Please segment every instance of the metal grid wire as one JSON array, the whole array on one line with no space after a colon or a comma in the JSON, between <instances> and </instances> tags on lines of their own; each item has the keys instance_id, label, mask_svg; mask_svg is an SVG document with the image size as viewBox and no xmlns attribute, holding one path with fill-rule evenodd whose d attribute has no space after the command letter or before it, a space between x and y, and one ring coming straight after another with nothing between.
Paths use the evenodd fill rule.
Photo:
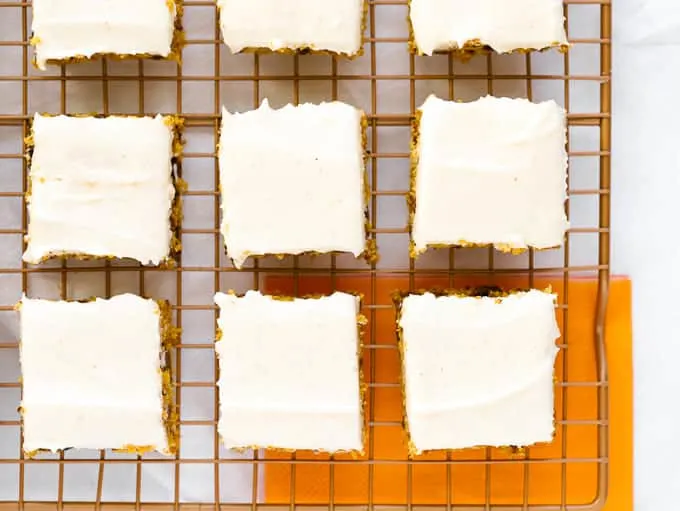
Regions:
<instances>
[{"instance_id":1,"label":"metal grid wire","mask_svg":"<svg viewBox=\"0 0 680 511\"><path fill-rule=\"evenodd\" d=\"M565 11L572 49L566 56L554 51L531 55L479 56L464 64L447 55L420 57L407 54L406 0L370 0L364 56L351 62L326 56L231 55L221 43L214 0L185 0L186 43L181 66L171 62L102 60L39 72L31 67L30 1L0 0L0 509L65 508L78 501L81 507L172 508L263 507L262 473L276 463L290 466L290 497L280 509L296 508L296 471L312 459L270 460L257 453L233 456L219 446L217 431L216 362L212 345L216 312L211 297L216 290L262 288L267 275L289 275L295 291L309 275L328 277L333 285L346 276L361 276L370 282L366 310L371 326L365 349L372 353L386 347L376 340L376 316L389 305L377 303L377 281L384 276L403 276L412 290L419 278L436 277L456 286L457 279L469 277L521 276L529 286L546 275L563 284L558 312L563 326L569 321L568 278L584 274L599 279L599 299L596 305L597 377L590 381L572 381L566 356L556 386L564 411L555 421L562 430L587 425L597 429L597 454L583 457L569 455L566 432L561 438L560 457L536 459L529 448L523 458L499 461L488 448L480 460L448 455L444 461L448 485L441 509L497 508L491 497L494 466L509 462L522 468L522 499L505 509L565 509L601 506L606 497L608 466L607 378L603 342L609 260L611 0L565 0ZM176 323L185 330L173 358L181 427L180 452L176 458L117 454L110 451L45 455L26 460L20 450L21 426L16 409L20 400L17 317L12 307L23 291L31 296L76 299L93 295L106 296L127 291L172 300ZM570 170L568 211L572 225L563 249L512 257L485 249L435 250L417 261L408 257L406 200L409 162L409 127L415 109L431 91L445 98L471 100L487 93L556 100L568 109ZM185 221L180 232L185 251L176 270L160 270L123 262L52 262L34 268L20 262L27 222L24 200L28 168L23 157L30 116L37 111L55 113L151 114L178 113L186 118L184 176L190 187L184 195ZM257 106L265 96L278 103L340 99L364 108L368 116L371 236L377 242L382 262L369 264L338 256L252 261L238 273L225 258L219 227L218 167L215 150L221 106L243 111ZM413 473L424 460L401 461L378 458L373 434L369 436L368 459L350 462L367 466L368 486L361 508L383 505L375 496L377 469L390 463L406 467L405 496L399 507L413 508ZM579 506L567 503L569 468L581 462L596 465L593 499ZM554 502L530 502L531 465L554 464L560 489ZM456 499L455 469L472 464L484 466L479 500L467 504ZM597 395L597 410L589 417L570 417L566 412L567 388L592 389ZM397 388L398 382L377 382L375 358L371 356L367 371L370 403L380 388ZM330 470L330 493L319 509L341 507L333 497L340 484L334 478L334 468L347 461L324 459ZM368 417L371 433L379 426L373 406ZM563 328L562 351L571 346L567 328Z\"/></svg>"}]
</instances>

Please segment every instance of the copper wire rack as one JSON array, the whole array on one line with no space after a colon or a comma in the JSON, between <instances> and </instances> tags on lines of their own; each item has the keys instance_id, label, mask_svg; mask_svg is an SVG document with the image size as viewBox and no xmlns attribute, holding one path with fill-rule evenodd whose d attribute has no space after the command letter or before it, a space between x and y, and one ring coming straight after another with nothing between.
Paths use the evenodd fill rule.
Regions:
<instances>
[{"instance_id":1,"label":"copper wire rack","mask_svg":"<svg viewBox=\"0 0 680 511\"><path fill-rule=\"evenodd\" d=\"M231 55L221 42L215 1L185 0L183 63L108 59L53 67L42 73L31 66L31 1L0 0L0 510L70 508L197 509L278 507L282 510L311 505L316 509L437 507L443 509L597 509L605 502L608 489L608 386L603 334L609 275L610 176L611 0L566 0L564 9L572 49L565 54L554 51L524 55L481 55L462 63L450 55L419 57L408 53L407 0L369 0L364 55L356 60L310 55ZM493 284L498 279L519 278L529 287L550 279L560 290L558 310L563 332L560 346L565 353L577 339L568 327L570 281L579 276L598 282L598 300L593 306L596 372L586 381L573 379L567 356L559 359L560 369L555 388L562 405L555 418L559 434L553 455L537 456L533 448L505 457L485 448L479 457L451 454L435 459L391 459L380 454L373 433L379 428L401 427L401 421L379 421L372 405L366 419L371 432L365 459L294 457L274 460L259 451L235 455L220 448L217 432L216 363L213 346L216 311L211 297L217 291L266 288L273 277L289 281L295 293L310 279L327 279L334 288L347 278L366 279L365 313L370 321L365 349L370 354L396 349L396 339L378 339L377 316L391 307L377 296L381 278L404 279L406 289L414 289L422 279L434 279L453 287L470 278ZM25 458L21 449L21 421L17 409L22 395L18 362L18 318L12 307L22 295L67 299L109 295L129 292L169 299L183 336L172 356L181 431L179 454L172 458L91 451ZM431 92L445 98L471 100L487 94L557 100L568 110L570 170L568 212L572 223L563 249L512 256L485 249L434 250L416 261L409 256L406 199L408 187L410 125L416 108ZM180 233L184 250L176 269L147 268L125 261L54 261L35 267L20 262L27 219L24 197L28 170L24 154L30 119L35 112L62 113L140 114L175 113L185 118L185 149L181 174L189 186L183 196L185 217ZM222 105L234 111L254 108L267 96L274 105L338 99L365 109L368 119L370 198L370 236L377 242L381 260L366 264L341 255L252 260L239 272L227 260L219 233L218 168L215 149ZM446 480L439 500L419 501L416 478L419 467L439 465ZM327 496L315 502L300 498L306 468L316 465L327 467ZM345 486L359 483L336 477L336 471L349 463L365 468L364 495L350 503L340 498ZM287 497L274 502L264 494L268 467L284 465L289 479ZM570 416L566 403L569 389L592 391L596 404L587 416ZM531 498L535 467L552 467L553 496L545 502ZM518 499L500 502L493 497L507 465L519 471ZM399 381L378 381L377 356L369 356L365 369L370 403L382 389L398 389ZM381 472L386 466L403 469L404 477L390 482L403 490L403 497L380 498ZM573 467L591 466L587 483L593 488L582 501L571 499ZM585 427L593 432L592 451L573 453L567 431ZM470 466L480 468L474 489L457 482L458 470Z\"/></svg>"}]
</instances>

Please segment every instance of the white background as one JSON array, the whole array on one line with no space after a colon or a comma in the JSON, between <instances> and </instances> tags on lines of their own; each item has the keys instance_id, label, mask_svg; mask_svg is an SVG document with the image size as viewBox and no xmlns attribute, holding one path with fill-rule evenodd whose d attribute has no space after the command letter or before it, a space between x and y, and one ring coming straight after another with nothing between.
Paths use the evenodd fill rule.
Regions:
<instances>
[{"instance_id":1,"label":"white background","mask_svg":"<svg viewBox=\"0 0 680 511\"><path fill-rule=\"evenodd\" d=\"M677 508L677 499L680 492L680 441L680 408L677 403L680 380L678 361L680 354L680 310L673 298L680 290L680 238L677 233L680 216L680 96L677 89L680 83L680 3L675 0L614 0L615 29L614 60L613 223L614 271L632 275L634 308L635 423L635 471L636 511L647 511Z\"/></svg>"}]
</instances>

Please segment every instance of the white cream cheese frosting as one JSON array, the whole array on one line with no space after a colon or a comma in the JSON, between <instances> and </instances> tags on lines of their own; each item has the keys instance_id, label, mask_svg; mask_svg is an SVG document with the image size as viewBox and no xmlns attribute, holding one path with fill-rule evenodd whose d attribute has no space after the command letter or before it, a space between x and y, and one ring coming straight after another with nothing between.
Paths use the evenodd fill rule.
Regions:
<instances>
[{"instance_id":1,"label":"white cream cheese frosting","mask_svg":"<svg viewBox=\"0 0 680 511\"><path fill-rule=\"evenodd\" d=\"M24 451L48 450L53 451L69 448L103 449L108 448L149 447L164 452L169 448L163 417L164 411L161 369L161 327L159 307L156 302L125 293L107 300L101 299L84 303L23 298L20 304L21 358L23 393L22 404Z\"/></svg>"},{"instance_id":2,"label":"white cream cheese frosting","mask_svg":"<svg viewBox=\"0 0 680 511\"><path fill-rule=\"evenodd\" d=\"M490 47L498 53L507 53L519 49L537 50L555 46L567 45L562 0L410 0L410 16L416 48L422 54L431 55L436 51L463 48L466 43L479 42Z\"/></svg>"},{"instance_id":3,"label":"white cream cheese frosting","mask_svg":"<svg viewBox=\"0 0 680 511\"><path fill-rule=\"evenodd\" d=\"M281 300L249 290L244 297L221 293L214 296L219 309L218 325L222 337L216 344L220 374L218 383L220 408L218 428L222 441L227 448L260 447L313 450L331 452L363 450L363 422L360 389L358 320L359 298L342 292L320 298Z\"/></svg>"},{"instance_id":4,"label":"white cream cheese frosting","mask_svg":"<svg viewBox=\"0 0 680 511\"><path fill-rule=\"evenodd\" d=\"M222 203L222 231L229 256L239 269L249 255L347 252L359 256L366 247L364 182L365 178L362 112L349 105L338 102L286 106L278 110L272 109L265 99L259 109L244 113L223 112L219 157Z\"/></svg>"},{"instance_id":5,"label":"white cream cheese frosting","mask_svg":"<svg viewBox=\"0 0 680 511\"><path fill-rule=\"evenodd\" d=\"M324 51L351 56L358 54L362 47L362 28L364 12L364 0L334 0L330 1L308 0L283 1L279 0L217 0L220 11L220 17L223 37L226 44L235 54L245 49L295 50L310 49L317 51Z\"/></svg>"},{"instance_id":6,"label":"white cream cheese frosting","mask_svg":"<svg viewBox=\"0 0 680 511\"><path fill-rule=\"evenodd\" d=\"M28 209L29 217L27 244L24 261L34 264L52 256L68 255L131 258L146 264L158 264L169 256L172 237L170 215L175 192L172 176L173 128L170 122L160 115L153 118L116 117L98 118L89 117L43 116L36 114L32 126L34 147L30 171L31 186Z\"/></svg>"},{"instance_id":7,"label":"white cream cheese frosting","mask_svg":"<svg viewBox=\"0 0 680 511\"><path fill-rule=\"evenodd\" d=\"M149 55L167 57L171 54L175 27L176 8L173 1L164 0L33 0L33 17L32 26L37 66L41 69L45 69L47 62L64 60L76 57L90 57L100 54L135 55Z\"/></svg>"},{"instance_id":8,"label":"white cream cheese frosting","mask_svg":"<svg viewBox=\"0 0 680 511\"><path fill-rule=\"evenodd\" d=\"M485 446L526 446L552 440L554 429L554 398L553 383L554 363L557 351L555 341L560 335L555 316L555 296L549 293L533 290L500 298L484 297L436 296L430 293L407 296L403 301L399 322L402 332L406 413L412 446L417 452Z\"/></svg>"},{"instance_id":9,"label":"white cream cheese frosting","mask_svg":"<svg viewBox=\"0 0 680 511\"><path fill-rule=\"evenodd\" d=\"M562 245L568 224L565 212L567 160L566 143L566 112L553 101L533 103L525 99L496 98L488 96L469 103L446 101L430 96L420 109L418 141L414 156L417 160L415 186L416 205L412 228L412 239L416 252L423 252L428 246L493 245L502 250L545 249Z\"/></svg>"}]
</instances>

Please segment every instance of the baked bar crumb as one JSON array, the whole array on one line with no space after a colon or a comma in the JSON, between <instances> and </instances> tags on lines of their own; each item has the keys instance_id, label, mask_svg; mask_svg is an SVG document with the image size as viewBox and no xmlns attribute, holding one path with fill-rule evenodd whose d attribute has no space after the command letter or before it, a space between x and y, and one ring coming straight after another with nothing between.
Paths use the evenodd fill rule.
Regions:
<instances>
[{"instance_id":1,"label":"baked bar crumb","mask_svg":"<svg viewBox=\"0 0 680 511\"><path fill-rule=\"evenodd\" d=\"M485 446L507 447L512 446L522 447L552 441L554 430L554 362L558 350L555 344L560 335L555 313L555 295L547 291L531 290L482 296L456 291L440 293L427 292L407 295L398 300L398 327L402 357L405 416L412 455L433 450L449 450Z\"/></svg>"},{"instance_id":2,"label":"baked bar crumb","mask_svg":"<svg viewBox=\"0 0 680 511\"><path fill-rule=\"evenodd\" d=\"M363 396L360 365L360 326L365 321L360 314L360 297L338 292L328 296L305 298L284 298L263 295L253 290L241 297L231 294L217 293L215 300L219 308L217 352L220 372L218 384L220 403L219 433L225 446L234 449L265 447L286 450L308 450L330 452L362 452L364 445Z\"/></svg>"}]
</instances>

